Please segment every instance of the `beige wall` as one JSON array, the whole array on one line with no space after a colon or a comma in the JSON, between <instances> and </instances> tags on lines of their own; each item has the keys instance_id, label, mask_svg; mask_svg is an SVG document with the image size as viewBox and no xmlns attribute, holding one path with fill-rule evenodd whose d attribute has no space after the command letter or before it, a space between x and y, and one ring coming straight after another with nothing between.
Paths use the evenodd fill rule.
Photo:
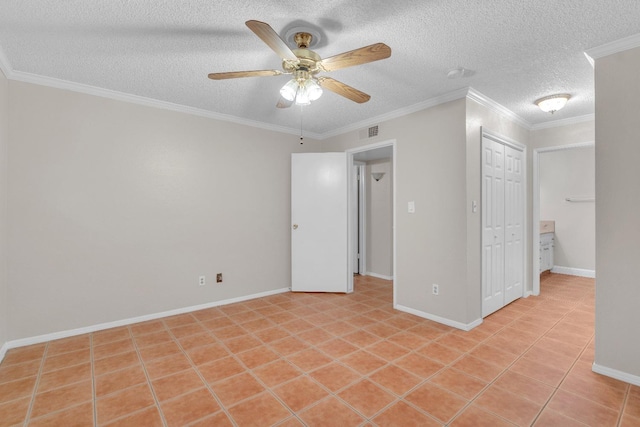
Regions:
<instances>
[{"instance_id":1,"label":"beige wall","mask_svg":"<svg viewBox=\"0 0 640 427\"><path fill-rule=\"evenodd\" d=\"M595 121L591 120L569 125L531 131L530 135L530 150L538 149L542 148L555 147L580 143L593 142L595 137Z\"/></svg>"},{"instance_id":2,"label":"beige wall","mask_svg":"<svg viewBox=\"0 0 640 427\"><path fill-rule=\"evenodd\" d=\"M465 157L466 143L464 126L466 105L464 98L379 124L379 135L374 138L360 139L358 130L328 139L323 144L326 151L340 151L392 139L396 139L396 268L395 275L397 304L454 321L468 323L467 308L465 303L466 291L466 233L465 184L466 168ZM415 214L406 213L408 201L415 201L416 210ZM440 284L440 296L434 296L431 292L432 284Z\"/></svg>"},{"instance_id":3,"label":"beige wall","mask_svg":"<svg viewBox=\"0 0 640 427\"><path fill-rule=\"evenodd\" d=\"M638 328L640 324L640 284L636 267L640 258L640 229L639 225L640 193L638 186L640 179L640 139L640 87L637 82L640 71L640 47L601 58L595 60L595 101L596 121L595 125L596 175L596 326L595 363L600 366L636 376L636 382L640 376L640 342Z\"/></svg>"},{"instance_id":4,"label":"beige wall","mask_svg":"<svg viewBox=\"0 0 640 427\"><path fill-rule=\"evenodd\" d=\"M8 115L9 109L8 80L0 70L0 349L8 339L8 331L7 327L8 321L7 311L9 306L8 301L7 266L7 160L8 138Z\"/></svg>"},{"instance_id":5,"label":"beige wall","mask_svg":"<svg viewBox=\"0 0 640 427\"><path fill-rule=\"evenodd\" d=\"M386 277L393 277L393 175L391 158L367 162L365 175L367 179L367 195L366 199L367 207L366 230L367 235L366 262L367 272ZM380 181L375 181L371 175L372 172L384 172L385 174Z\"/></svg>"},{"instance_id":6,"label":"beige wall","mask_svg":"<svg viewBox=\"0 0 640 427\"><path fill-rule=\"evenodd\" d=\"M590 147L566 150L554 151L541 153L539 157L540 220L555 220L554 264L558 266L578 269L595 270L595 202L568 202L564 199L571 197L595 197L595 149Z\"/></svg>"},{"instance_id":7,"label":"beige wall","mask_svg":"<svg viewBox=\"0 0 640 427\"><path fill-rule=\"evenodd\" d=\"M358 130L324 141L325 151L338 151L392 139L396 139L396 210L396 282L397 304L462 324L469 324L481 318L481 269L480 210L475 214L470 209L474 200L480 202L481 181L480 177L481 127L527 145L529 141L529 131L509 119L467 98L447 103L380 124L378 138L360 139ZM531 263L529 254L526 272L526 287L531 290ZM407 214L407 201L416 202L416 214ZM433 296L431 292L432 283L440 286L440 296ZM527 227L527 242L531 241L530 227ZM527 200L531 197L530 183ZM530 212L526 221L531 223Z\"/></svg>"},{"instance_id":8,"label":"beige wall","mask_svg":"<svg viewBox=\"0 0 640 427\"><path fill-rule=\"evenodd\" d=\"M302 147L295 136L51 88L13 81L8 84L10 101L9 168L9 280L11 305L9 313L9 340L29 337L289 287L290 283L290 154L295 151L320 151L318 143L307 139ZM198 275L207 275L207 286L198 287ZM217 272L224 273L223 285L214 284Z\"/></svg>"}]
</instances>

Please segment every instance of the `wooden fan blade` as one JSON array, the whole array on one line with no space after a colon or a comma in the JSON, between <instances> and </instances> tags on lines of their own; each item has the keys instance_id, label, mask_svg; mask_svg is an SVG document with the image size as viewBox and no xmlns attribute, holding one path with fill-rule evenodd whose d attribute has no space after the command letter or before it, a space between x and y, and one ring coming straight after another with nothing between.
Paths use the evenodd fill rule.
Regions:
<instances>
[{"instance_id":1,"label":"wooden fan blade","mask_svg":"<svg viewBox=\"0 0 640 427\"><path fill-rule=\"evenodd\" d=\"M383 43L378 43L371 45L323 59L320 63L321 67L326 71L332 71L344 68L367 63L387 58L391 56L391 51L390 47Z\"/></svg>"},{"instance_id":2,"label":"wooden fan blade","mask_svg":"<svg viewBox=\"0 0 640 427\"><path fill-rule=\"evenodd\" d=\"M273 28L266 23L254 20L248 20L245 24L283 60L298 61L298 59L291 49L287 45L283 39L277 34Z\"/></svg>"},{"instance_id":3,"label":"wooden fan blade","mask_svg":"<svg viewBox=\"0 0 640 427\"><path fill-rule=\"evenodd\" d=\"M208 74L208 78L215 80L220 80L237 78L250 77L275 76L283 74L281 71L275 70L258 70L254 71L244 71L232 72L212 73Z\"/></svg>"},{"instance_id":4,"label":"wooden fan blade","mask_svg":"<svg viewBox=\"0 0 640 427\"><path fill-rule=\"evenodd\" d=\"M358 103L362 103L366 102L370 99L370 95L369 95L343 83L334 79L327 77L319 77L318 81L321 86L335 93L351 100Z\"/></svg>"},{"instance_id":5,"label":"wooden fan blade","mask_svg":"<svg viewBox=\"0 0 640 427\"><path fill-rule=\"evenodd\" d=\"M277 104L276 105L277 108L282 108L280 109L288 108L292 106L294 102L293 100L289 101L284 98L281 96Z\"/></svg>"}]
</instances>

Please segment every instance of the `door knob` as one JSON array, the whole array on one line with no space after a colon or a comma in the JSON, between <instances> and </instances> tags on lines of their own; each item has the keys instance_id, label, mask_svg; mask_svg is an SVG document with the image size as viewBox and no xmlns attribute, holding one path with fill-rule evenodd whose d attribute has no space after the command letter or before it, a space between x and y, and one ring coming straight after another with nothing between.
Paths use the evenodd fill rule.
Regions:
<instances>
[{"instance_id":1,"label":"door knob","mask_svg":"<svg viewBox=\"0 0 640 427\"><path fill-rule=\"evenodd\" d=\"M295 230L298 228L298 224L293 224L292 228Z\"/></svg>"}]
</instances>

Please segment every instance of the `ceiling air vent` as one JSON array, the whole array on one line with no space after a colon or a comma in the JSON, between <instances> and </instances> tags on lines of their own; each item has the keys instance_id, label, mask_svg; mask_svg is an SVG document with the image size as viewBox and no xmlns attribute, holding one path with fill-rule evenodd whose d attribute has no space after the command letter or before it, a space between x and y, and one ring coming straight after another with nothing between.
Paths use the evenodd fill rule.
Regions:
<instances>
[{"instance_id":1,"label":"ceiling air vent","mask_svg":"<svg viewBox=\"0 0 640 427\"><path fill-rule=\"evenodd\" d=\"M374 125L376 126L369 127L368 130L368 137L371 138L377 136L378 136L378 132L379 130L378 125Z\"/></svg>"}]
</instances>

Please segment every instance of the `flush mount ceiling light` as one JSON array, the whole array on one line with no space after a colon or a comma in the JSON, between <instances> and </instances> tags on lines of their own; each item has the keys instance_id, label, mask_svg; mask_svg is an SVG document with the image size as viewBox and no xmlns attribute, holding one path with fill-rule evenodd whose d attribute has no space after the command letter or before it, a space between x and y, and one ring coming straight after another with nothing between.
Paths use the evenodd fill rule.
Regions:
<instances>
[{"instance_id":1,"label":"flush mount ceiling light","mask_svg":"<svg viewBox=\"0 0 640 427\"><path fill-rule=\"evenodd\" d=\"M465 76L467 71L463 68L454 68L456 69L451 69L447 74L447 78L450 79L459 79Z\"/></svg>"},{"instance_id":2,"label":"flush mount ceiling light","mask_svg":"<svg viewBox=\"0 0 640 427\"><path fill-rule=\"evenodd\" d=\"M542 111L546 112L553 113L563 108L571 97L571 95L567 94L556 94L541 98L535 101L535 103Z\"/></svg>"}]
</instances>

